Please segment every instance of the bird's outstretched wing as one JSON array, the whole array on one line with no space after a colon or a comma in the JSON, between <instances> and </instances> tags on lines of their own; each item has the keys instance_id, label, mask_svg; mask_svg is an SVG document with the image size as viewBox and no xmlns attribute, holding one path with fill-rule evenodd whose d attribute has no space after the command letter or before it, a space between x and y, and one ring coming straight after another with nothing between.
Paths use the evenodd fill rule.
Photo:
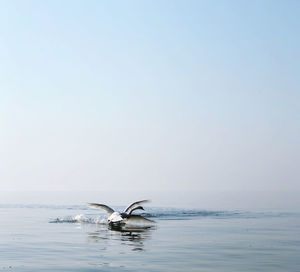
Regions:
<instances>
[{"instance_id":1,"label":"bird's outstretched wing","mask_svg":"<svg viewBox=\"0 0 300 272\"><path fill-rule=\"evenodd\" d=\"M133 203L124 210L124 212L130 214L132 210L136 208L142 204L150 202L150 200L140 200L142 201L138 201Z\"/></svg>"},{"instance_id":2,"label":"bird's outstretched wing","mask_svg":"<svg viewBox=\"0 0 300 272\"><path fill-rule=\"evenodd\" d=\"M95 208L99 208L105 210L108 214L112 214L114 211L113 209L108 206L103 204L93 203L87 203L88 206Z\"/></svg>"}]
</instances>

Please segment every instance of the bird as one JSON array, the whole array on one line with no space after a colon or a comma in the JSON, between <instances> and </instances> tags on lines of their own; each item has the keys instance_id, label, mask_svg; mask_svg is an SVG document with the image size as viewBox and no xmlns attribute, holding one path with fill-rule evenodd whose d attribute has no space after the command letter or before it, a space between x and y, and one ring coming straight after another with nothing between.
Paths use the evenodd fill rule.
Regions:
<instances>
[{"instance_id":1,"label":"bird","mask_svg":"<svg viewBox=\"0 0 300 272\"><path fill-rule=\"evenodd\" d=\"M133 203L126 208L123 212L119 212L104 204L92 203L87 203L88 206L95 208L99 208L105 210L108 214L109 215L107 219L109 225L119 225L124 224L130 220L138 221L146 223L150 223L155 222L144 217L140 215L136 215L132 214L133 211L138 210L144 210L144 208L140 205L142 204L150 202L149 200L142 200Z\"/></svg>"}]
</instances>

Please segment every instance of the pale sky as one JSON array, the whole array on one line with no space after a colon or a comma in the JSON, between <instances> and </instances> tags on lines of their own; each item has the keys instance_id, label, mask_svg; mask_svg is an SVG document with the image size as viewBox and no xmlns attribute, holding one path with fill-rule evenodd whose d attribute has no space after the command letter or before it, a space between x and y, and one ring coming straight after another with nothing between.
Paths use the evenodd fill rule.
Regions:
<instances>
[{"instance_id":1,"label":"pale sky","mask_svg":"<svg viewBox=\"0 0 300 272\"><path fill-rule=\"evenodd\" d=\"M300 1L72 1L0 1L0 190L128 190L132 188L146 190L299 190L300 168Z\"/></svg>"}]
</instances>

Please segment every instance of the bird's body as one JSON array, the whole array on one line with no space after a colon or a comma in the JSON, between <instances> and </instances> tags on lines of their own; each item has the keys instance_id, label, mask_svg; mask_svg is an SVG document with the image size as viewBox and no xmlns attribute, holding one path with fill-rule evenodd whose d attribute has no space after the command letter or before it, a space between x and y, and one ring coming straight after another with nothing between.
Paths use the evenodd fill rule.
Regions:
<instances>
[{"instance_id":1,"label":"bird's body","mask_svg":"<svg viewBox=\"0 0 300 272\"><path fill-rule=\"evenodd\" d=\"M123 221L124 223L125 217L121 217L123 216L118 212L114 212L108 217L107 221L108 219L108 223L117 224L121 224Z\"/></svg>"},{"instance_id":2,"label":"bird's body","mask_svg":"<svg viewBox=\"0 0 300 272\"><path fill-rule=\"evenodd\" d=\"M147 200L141 200L143 201L138 201L133 203L129 206L122 212L121 213L104 204L93 203L89 203L87 204L91 207L103 209L109 214L107 220L110 225L120 225L124 224L130 219L134 219L137 221L152 222L154 222L148 219L147 219L140 215L132 215L132 212L139 209L144 210L144 208L139 205L145 203L150 202Z\"/></svg>"}]
</instances>

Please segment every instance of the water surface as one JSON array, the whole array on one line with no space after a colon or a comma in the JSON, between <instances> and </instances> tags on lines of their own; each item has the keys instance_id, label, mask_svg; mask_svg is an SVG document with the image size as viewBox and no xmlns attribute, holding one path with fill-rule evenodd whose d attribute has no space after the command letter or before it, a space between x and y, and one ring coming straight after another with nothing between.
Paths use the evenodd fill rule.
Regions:
<instances>
[{"instance_id":1,"label":"water surface","mask_svg":"<svg viewBox=\"0 0 300 272\"><path fill-rule=\"evenodd\" d=\"M0 270L7 271L215 271L298 271L300 266L300 214L296 212L281 212L271 211L257 212L234 210L229 211L199 210L187 210L160 208L147 208L143 215L157 222L152 226L140 226L125 230L110 229L106 223L105 215L100 211L81 206L31 205L2 205L0 207Z\"/></svg>"}]
</instances>

